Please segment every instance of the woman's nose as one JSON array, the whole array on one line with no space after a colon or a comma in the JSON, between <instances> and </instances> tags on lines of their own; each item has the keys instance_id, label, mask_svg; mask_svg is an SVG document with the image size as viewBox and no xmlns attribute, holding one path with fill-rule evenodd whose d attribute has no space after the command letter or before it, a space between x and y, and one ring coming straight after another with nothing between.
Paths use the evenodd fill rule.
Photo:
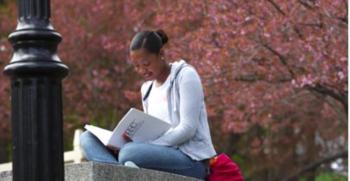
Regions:
<instances>
[{"instance_id":1,"label":"woman's nose","mask_svg":"<svg viewBox=\"0 0 350 181\"><path fill-rule=\"evenodd\" d=\"M137 70L138 73L142 75L146 72L145 68L141 67L140 66Z\"/></svg>"}]
</instances>

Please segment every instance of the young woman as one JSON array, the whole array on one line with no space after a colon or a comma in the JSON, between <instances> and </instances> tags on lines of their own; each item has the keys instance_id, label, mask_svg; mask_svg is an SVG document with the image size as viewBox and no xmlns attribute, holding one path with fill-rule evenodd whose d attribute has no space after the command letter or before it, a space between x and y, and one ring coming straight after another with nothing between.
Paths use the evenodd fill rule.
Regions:
<instances>
[{"instance_id":1,"label":"young woman","mask_svg":"<svg viewBox=\"0 0 350 181\"><path fill-rule=\"evenodd\" d=\"M100 143L92 134L87 131L81 135L81 145L85 156L88 160L102 162L118 164L124 164L127 162L135 163L139 167L164 171L204 179L207 175L208 166L206 161L216 155L211 139L208 123L203 91L199 75L194 68L183 60L167 63L164 58L164 50L161 48L167 43L168 38L164 31L160 30L156 31L145 31L137 33L131 41L129 57L137 73L144 77L145 81L141 88L142 102L144 112L171 123L172 127L160 137L147 143L140 143L128 142L119 152L119 154L114 154Z\"/></svg>"}]
</instances>

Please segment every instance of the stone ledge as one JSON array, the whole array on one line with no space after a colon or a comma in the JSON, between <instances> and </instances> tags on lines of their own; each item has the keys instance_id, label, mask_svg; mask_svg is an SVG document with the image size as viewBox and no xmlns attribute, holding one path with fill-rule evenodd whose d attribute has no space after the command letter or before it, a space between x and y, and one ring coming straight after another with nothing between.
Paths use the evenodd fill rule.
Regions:
<instances>
[{"instance_id":1,"label":"stone ledge","mask_svg":"<svg viewBox=\"0 0 350 181\"><path fill-rule=\"evenodd\" d=\"M12 171L2 171L4 172L0 172L0 181L12 181Z\"/></svg>"},{"instance_id":2,"label":"stone ledge","mask_svg":"<svg viewBox=\"0 0 350 181\"><path fill-rule=\"evenodd\" d=\"M77 164L65 164L65 181L202 181L195 178L182 176L175 174L153 170L145 169L140 169L101 163L93 162L85 162ZM12 181L12 176L11 171L4 172L0 172L0 181Z\"/></svg>"}]
</instances>

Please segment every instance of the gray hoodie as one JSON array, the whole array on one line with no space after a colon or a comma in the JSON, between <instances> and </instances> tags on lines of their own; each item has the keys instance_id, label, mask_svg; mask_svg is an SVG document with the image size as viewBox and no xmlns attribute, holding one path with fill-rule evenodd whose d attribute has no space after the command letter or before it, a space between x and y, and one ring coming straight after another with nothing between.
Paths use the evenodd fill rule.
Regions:
<instances>
[{"instance_id":1,"label":"gray hoodie","mask_svg":"<svg viewBox=\"0 0 350 181\"><path fill-rule=\"evenodd\" d=\"M152 144L167 146L171 146L179 149L194 160L203 160L212 157L216 155L212 142L209 129L203 91L201 81L199 76L195 69L183 60L171 63L170 82L169 87L167 87L168 110L171 121L172 127L159 138L150 142ZM153 81L146 81L141 88L142 100L144 112L147 113L148 103L147 98L152 88Z\"/></svg>"}]
</instances>

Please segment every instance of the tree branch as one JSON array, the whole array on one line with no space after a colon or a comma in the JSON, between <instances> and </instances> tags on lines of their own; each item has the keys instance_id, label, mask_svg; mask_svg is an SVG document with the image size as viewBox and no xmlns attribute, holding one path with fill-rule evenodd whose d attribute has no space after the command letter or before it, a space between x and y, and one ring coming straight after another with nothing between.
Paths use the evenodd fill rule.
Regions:
<instances>
[{"instance_id":1,"label":"tree branch","mask_svg":"<svg viewBox=\"0 0 350 181\"><path fill-rule=\"evenodd\" d=\"M316 169L323 164L329 163L330 162L339 158L347 158L348 156L348 150L343 150L345 151L342 151L333 155L322 159L308 165L290 176L283 180L285 181L289 181L296 180L303 174L309 171Z\"/></svg>"},{"instance_id":2,"label":"tree branch","mask_svg":"<svg viewBox=\"0 0 350 181\"><path fill-rule=\"evenodd\" d=\"M281 77L275 81L270 81L256 75L240 75L242 76L238 76L233 79L236 81L249 82L253 83L254 82L260 81L264 81L268 83L280 83L289 82L293 80L290 78L285 77Z\"/></svg>"},{"instance_id":3,"label":"tree branch","mask_svg":"<svg viewBox=\"0 0 350 181\"><path fill-rule=\"evenodd\" d=\"M271 3L278 12L284 16L286 16L285 12L279 7L277 3L276 3L272 0L266 0Z\"/></svg>"},{"instance_id":4,"label":"tree branch","mask_svg":"<svg viewBox=\"0 0 350 181\"><path fill-rule=\"evenodd\" d=\"M308 2L310 1L306 2L302 0L298 0L299 3L308 9L311 9L309 10L313 9L312 4L311 6Z\"/></svg>"},{"instance_id":5,"label":"tree branch","mask_svg":"<svg viewBox=\"0 0 350 181\"><path fill-rule=\"evenodd\" d=\"M313 27L322 28L324 26L323 23L319 22L320 23L298 23L299 25L304 26L309 26Z\"/></svg>"},{"instance_id":6,"label":"tree branch","mask_svg":"<svg viewBox=\"0 0 350 181\"><path fill-rule=\"evenodd\" d=\"M317 84L314 86L306 86L307 89L313 92L316 92L325 95L327 95L335 99L340 102L343 106L345 112L348 116L348 93L347 91L343 93L342 93L331 88L325 85ZM292 78L296 77L295 76L294 72L287 62L286 57L285 57L277 51L275 50L266 43L262 43L264 42L260 43L267 49L277 56L279 57L279 59L281 62L288 70L291 75Z\"/></svg>"},{"instance_id":7,"label":"tree branch","mask_svg":"<svg viewBox=\"0 0 350 181\"><path fill-rule=\"evenodd\" d=\"M327 95L335 99L340 102L343 106L346 113L347 115L348 113L348 92L341 93L324 85L318 84L314 85L316 86L306 86L307 89L313 92L316 92L325 95Z\"/></svg>"},{"instance_id":8,"label":"tree branch","mask_svg":"<svg viewBox=\"0 0 350 181\"><path fill-rule=\"evenodd\" d=\"M271 47L267 44L266 43L262 43L263 46L279 58L280 62L288 69L288 71L291 75L291 77L295 77L295 75L293 71L289 66L287 62L287 58L285 57L277 51Z\"/></svg>"},{"instance_id":9,"label":"tree branch","mask_svg":"<svg viewBox=\"0 0 350 181\"><path fill-rule=\"evenodd\" d=\"M314 10L315 9L314 4L315 2L314 1L306 0L298 0L299 3L306 8L310 10ZM333 16L330 18L334 18L341 21L346 24L348 24L348 7L347 0L343 0L344 3L346 8L346 12L344 16L342 17L337 17ZM329 17L329 15L325 15Z\"/></svg>"},{"instance_id":10,"label":"tree branch","mask_svg":"<svg viewBox=\"0 0 350 181\"><path fill-rule=\"evenodd\" d=\"M299 29L295 24L293 27L294 30L297 34L299 38L303 40L303 38L304 40L303 35Z\"/></svg>"},{"instance_id":11,"label":"tree branch","mask_svg":"<svg viewBox=\"0 0 350 181\"><path fill-rule=\"evenodd\" d=\"M348 24L348 4L347 0L343 0L344 4L345 4L346 12L344 16L343 17L339 17L338 19L347 24Z\"/></svg>"}]
</instances>

